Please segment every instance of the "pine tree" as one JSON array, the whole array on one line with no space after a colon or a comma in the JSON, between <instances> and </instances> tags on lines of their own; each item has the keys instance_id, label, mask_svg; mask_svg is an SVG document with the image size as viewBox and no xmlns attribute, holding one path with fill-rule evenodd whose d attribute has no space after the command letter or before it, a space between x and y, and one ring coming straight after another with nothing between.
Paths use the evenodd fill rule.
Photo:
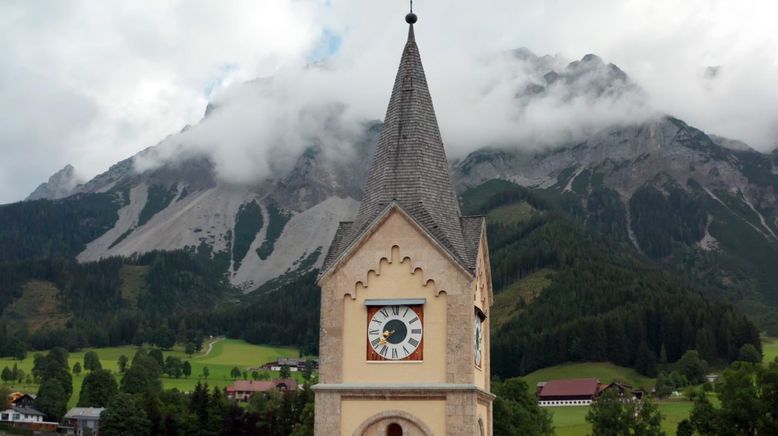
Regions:
<instances>
[{"instance_id":1,"label":"pine tree","mask_svg":"<svg viewBox=\"0 0 778 436\"><path fill-rule=\"evenodd\" d=\"M108 403L108 407L102 412L100 419L100 433L107 436L118 436L131 435L143 436L151 434L151 422L148 417L146 412L133 395L119 393Z\"/></svg>"},{"instance_id":2,"label":"pine tree","mask_svg":"<svg viewBox=\"0 0 778 436\"><path fill-rule=\"evenodd\" d=\"M653 352L649 348L645 341L641 341L636 357L635 368L638 373L651 377L656 377L657 373L656 358Z\"/></svg>"}]
</instances>

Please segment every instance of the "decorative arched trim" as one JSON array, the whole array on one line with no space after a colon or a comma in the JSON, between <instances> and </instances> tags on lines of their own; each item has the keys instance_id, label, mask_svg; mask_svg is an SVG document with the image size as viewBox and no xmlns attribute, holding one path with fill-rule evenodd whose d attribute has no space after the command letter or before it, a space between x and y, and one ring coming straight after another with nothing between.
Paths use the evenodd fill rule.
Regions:
<instances>
[{"instance_id":1,"label":"decorative arched trim","mask_svg":"<svg viewBox=\"0 0 778 436\"><path fill-rule=\"evenodd\" d=\"M396 422L401 424L404 420L416 426L422 431L425 436L431 436L434 434L427 425L415 416L407 412L398 410L389 410L378 413L368 418L354 431L353 436L362 436L365 431L372 425L377 422L383 420L389 420L396 419Z\"/></svg>"},{"instance_id":2,"label":"decorative arched trim","mask_svg":"<svg viewBox=\"0 0 778 436\"><path fill-rule=\"evenodd\" d=\"M414 266L413 262L410 256L400 256L400 248L397 244L391 247L389 257L385 256L381 256L378 260L378 267L367 270L364 280L360 280L355 282L353 291L347 291L343 292L343 297L349 296L355 300L358 293L366 289L371 279L375 279L381 275L381 269L384 264L393 264L408 265L409 273L413 275L418 275L423 287L431 288L434 296L439 296L441 292L445 293L445 290L438 287L434 279L430 278L425 279L424 274L424 269L420 266Z\"/></svg>"}]
</instances>

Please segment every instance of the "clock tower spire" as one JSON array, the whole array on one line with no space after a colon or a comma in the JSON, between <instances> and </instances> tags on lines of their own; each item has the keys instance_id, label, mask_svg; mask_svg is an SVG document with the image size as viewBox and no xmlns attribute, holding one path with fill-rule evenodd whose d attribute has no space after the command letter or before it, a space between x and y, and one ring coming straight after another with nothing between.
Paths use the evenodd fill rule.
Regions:
<instances>
[{"instance_id":1,"label":"clock tower spire","mask_svg":"<svg viewBox=\"0 0 778 436\"><path fill-rule=\"evenodd\" d=\"M493 395L489 391L489 309L493 297L484 217L462 217L448 169L444 147L415 36L414 25L419 19L412 11L406 15L409 31L359 210L354 222L341 222L318 277L321 288L320 382L316 387L316 435L491 435Z\"/></svg>"}]
</instances>

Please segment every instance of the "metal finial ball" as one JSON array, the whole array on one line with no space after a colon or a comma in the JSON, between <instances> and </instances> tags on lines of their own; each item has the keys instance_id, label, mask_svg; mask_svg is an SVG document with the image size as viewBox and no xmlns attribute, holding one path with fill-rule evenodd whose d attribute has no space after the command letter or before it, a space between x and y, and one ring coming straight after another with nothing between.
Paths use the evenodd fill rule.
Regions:
<instances>
[{"instance_id":1,"label":"metal finial ball","mask_svg":"<svg viewBox=\"0 0 778 436\"><path fill-rule=\"evenodd\" d=\"M418 18L416 14L412 12L408 14L407 14L405 18L406 22L410 24L413 24L417 22Z\"/></svg>"}]
</instances>

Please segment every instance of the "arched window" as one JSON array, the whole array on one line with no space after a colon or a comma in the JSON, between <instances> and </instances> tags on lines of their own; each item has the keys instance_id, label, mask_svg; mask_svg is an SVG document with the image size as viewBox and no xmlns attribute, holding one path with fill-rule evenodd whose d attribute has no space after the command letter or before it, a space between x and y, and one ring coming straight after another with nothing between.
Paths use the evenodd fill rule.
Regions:
<instances>
[{"instance_id":1,"label":"arched window","mask_svg":"<svg viewBox=\"0 0 778 436\"><path fill-rule=\"evenodd\" d=\"M403 431L402 427L398 424L396 423L392 423L387 427L387 431L386 435L389 436L403 436Z\"/></svg>"}]
</instances>

